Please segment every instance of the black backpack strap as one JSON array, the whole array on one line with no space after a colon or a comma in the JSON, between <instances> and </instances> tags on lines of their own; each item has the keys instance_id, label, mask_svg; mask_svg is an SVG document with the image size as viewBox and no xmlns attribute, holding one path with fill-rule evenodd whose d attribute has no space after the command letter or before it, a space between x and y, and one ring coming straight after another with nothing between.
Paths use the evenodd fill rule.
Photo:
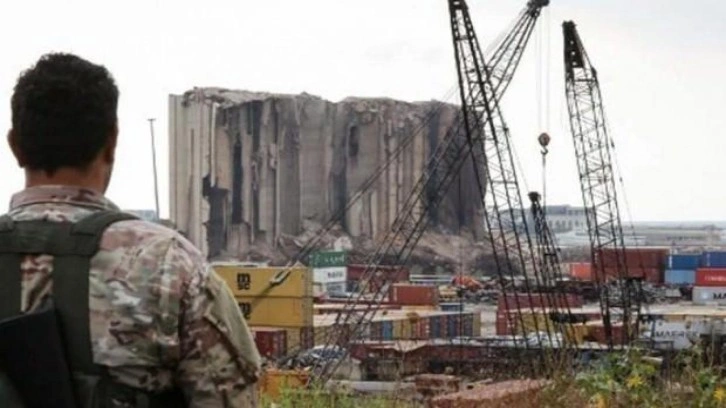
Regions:
<instances>
[{"instance_id":1,"label":"black backpack strap","mask_svg":"<svg viewBox=\"0 0 726 408\"><path fill-rule=\"evenodd\" d=\"M20 314L21 308L21 279L20 268L22 258L20 254L5 252L0 248L0 321ZM13 221L7 214L0 218L0 236L7 234L12 230L14 225ZM0 247L2 245L0 239Z\"/></svg>"},{"instance_id":2,"label":"black backpack strap","mask_svg":"<svg viewBox=\"0 0 726 408\"><path fill-rule=\"evenodd\" d=\"M14 221L7 216L0 217L0 297L0 317L10 317L20 314L21 279L20 264L23 256L45 254L53 256L53 295L67 344L68 355L72 371L96 373L96 367L93 363L89 323L89 278L90 260L99 249L101 239L106 228L115 222L136 219L133 215L115 211L98 211L75 223L44 221L46 220Z\"/></svg>"},{"instance_id":3,"label":"black backpack strap","mask_svg":"<svg viewBox=\"0 0 726 408\"><path fill-rule=\"evenodd\" d=\"M53 295L56 307L61 317L61 323L66 341L67 354L71 371L87 374L99 374L99 369L93 362L93 356L89 320L89 275L91 258L99 250L104 231L112 224L120 221L136 219L134 215L113 211L100 211L93 214L69 226L68 233L68 238L70 246L66 247L61 242L54 242L58 249L68 250L54 257L53 270Z\"/></svg>"}]
</instances>

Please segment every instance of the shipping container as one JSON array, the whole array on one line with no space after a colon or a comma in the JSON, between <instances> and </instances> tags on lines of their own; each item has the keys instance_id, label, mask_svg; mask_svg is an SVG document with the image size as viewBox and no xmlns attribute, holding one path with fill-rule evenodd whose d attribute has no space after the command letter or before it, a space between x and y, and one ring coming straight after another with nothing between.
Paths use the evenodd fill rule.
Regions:
<instances>
[{"instance_id":1,"label":"shipping container","mask_svg":"<svg viewBox=\"0 0 726 408\"><path fill-rule=\"evenodd\" d=\"M430 324L429 322L430 328L431 338L438 339L443 337L442 325L443 317L439 315L429 316Z\"/></svg>"},{"instance_id":2,"label":"shipping container","mask_svg":"<svg viewBox=\"0 0 726 408\"><path fill-rule=\"evenodd\" d=\"M382 324L382 339L386 341L393 340L394 338L394 329L393 331L394 326L393 321L387 320L389 321L383 321Z\"/></svg>"},{"instance_id":3,"label":"shipping container","mask_svg":"<svg viewBox=\"0 0 726 408\"><path fill-rule=\"evenodd\" d=\"M326 286L331 283L340 284L344 287L347 280L347 275L345 267L330 267L326 268L317 268L313 269L313 281L325 284Z\"/></svg>"},{"instance_id":4,"label":"shipping container","mask_svg":"<svg viewBox=\"0 0 726 408\"><path fill-rule=\"evenodd\" d=\"M496 335L512 335L514 326L513 320L508 313L504 312L496 312L496 323L495 321L496 328Z\"/></svg>"},{"instance_id":5,"label":"shipping container","mask_svg":"<svg viewBox=\"0 0 726 408\"><path fill-rule=\"evenodd\" d=\"M663 270L659 268L642 268L640 267L632 266L627 268L627 277L634 278L643 278L645 282L657 285L663 283ZM614 280L620 278L620 271L616 268L605 268L604 273L608 280Z\"/></svg>"},{"instance_id":6,"label":"shipping container","mask_svg":"<svg viewBox=\"0 0 726 408\"><path fill-rule=\"evenodd\" d=\"M695 278L695 286L720 287L726 287L726 268L722 268L718 269L714 268L701 268L696 271Z\"/></svg>"},{"instance_id":7,"label":"shipping container","mask_svg":"<svg viewBox=\"0 0 726 408\"><path fill-rule=\"evenodd\" d=\"M285 329L278 328L258 327L250 327L252 332L256 346L261 356L271 359L277 359L284 356L287 351L286 333Z\"/></svg>"},{"instance_id":8,"label":"shipping container","mask_svg":"<svg viewBox=\"0 0 726 408\"><path fill-rule=\"evenodd\" d=\"M249 298L241 297L237 299L241 311L248 324L252 326L268 326L288 328L312 326L314 313L313 310L313 298Z\"/></svg>"},{"instance_id":9,"label":"shipping container","mask_svg":"<svg viewBox=\"0 0 726 408\"><path fill-rule=\"evenodd\" d=\"M438 287L434 286L423 286L397 283L391 286L389 294L389 300L391 303L403 305L411 305L434 306L438 305L439 299L439 294Z\"/></svg>"},{"instance_id":10,"label":"shipping container","mask_svg":"<svg viewBox=\"0 0 726 408\"><path fill-rule=\"evenodd\" d=\"M601 344L608 344L608 339L605 328L602 322L592 322L587 324L588 328L588 336L591 340ZM614 345L621 345L626 343L625 332L624 327L622 323L611 324L611 337Z\"/></svg>"},{"instance_id":11,"label":"shipping container","mask_svg":"<svg viewBox=\"0 0 726 408\"><path fill-rule=\"evenodd\" d=\"M472 336L477 337L483 336L482 335L482 318L481 313L477 312L473 312L473 321Z\"/></svg>"},{"instance_id":12,"label":"shipping container","mask_svg":"<svg viewBox=\"0 0 726 408\"><path fill-rule=\"evenodd\" d=\"M438 306L440 306L441 311L452 312L463 312L464 306L462 303L442 303Z\"/></svg>"},{"instance_id":13,"label":"shipping container","mask_svg":"<svg viewBox=\"0 0 726 408\"><path fill-rule=\"evenodd\" d=\"M370 327L370 334L369 338L372 340L382 340L383 338L383 322L381 321L372 321Z\"/></svg>"},{"instance_id":14,"label":"shipping container","mask_svg":"<svg viewBox=\"0 0 726 408\"><path fill-rule=\"evenodd\" d=\"M593 279L592 270L592 266L590 262L586 262L582 263L569 263L569 272L571 277L576 278L580 280L587 281L592 281Z\"/></svg>"},{"instance_id":15,"label":"shipping container","mask_svg":"<svg viewBox=\"0 0 726 408\"><path fill-rule=\"evenodd\" d=\"M704 252L701 257L701 267L708 268L726 268L726 252Z\"/></svg>"},{"instance_id":16,"label":"shipping container","mask_svg":"<svg viewBox=\"0 0 726 408\"><path fill-rule=\"evenodd\" d=\"M664 282L670 285L692 285L695 283L696 275L696 270L682 270L670 269L665 271L665 275Z\"/></svg>"},{"instance_id":17,"label":"shipping container","mask_svg":"<svg viewBox=\"0 0 726 408\"><path fill-rule=\"evenodd\" d=\"M700 267L701 259L701 255L695 254L684 254L680 255L671 255L669 256L667 268L674 270L694 270Z\"/></svg>"},{"instance_id":18,"label":"shipping container","mask_svg":"<svg viewBox=\"0 0 726 408\"><path fill-rule=\"evenodd\" d=\"M705 321L695 322L688 322L684 321L678 322L667 322L662 320L659 320L648 323L644 330L644 334L646 338L661 342L667 342L670 347L677 350L689 349L699 342L701 335L705 335L711 332L712 325Z\"/></svg>"},{"instance_id":19,"label":"shipping container","mask_svg":"<svg viewBox=\"0 0 726 408\"><path fill-rule=\"evenodd\" d=\"M212 265L216 273L227 283L235 297L257 297L261 296L268 297L296 298L313 297L313 275L311 269L300 267L289 268L281 267L247 267L243 264L229 263L213 263ZM281 279L281 283L274 284L275 279ZM283 277L289 272L286 278Z\"/></svg>"},{"instance_id":20,"label":"shipping container","mask_svg":"<svg viewBox=\"0 0 726 408\"><path fill-rule=\"evenodd\" d=\"M694 304L726 304L726 287L699 287L697 286L693 288L692 300Z\"/></svg>"},{"instance_id":21,"label":"shipping container","mask_svg":"<svg viewBox=\"0 0 726 408\"><path fill-rule=\"evenodd\" d=\"M598 267L613 268L617 268L624 260L627 267L635 267L664 269L667 263L668 254L669 250L664 248L652 249L654 248L626 248L624 254L616 249L603 249L598 252L595 262Z\"/></svg>"}]
</instances>

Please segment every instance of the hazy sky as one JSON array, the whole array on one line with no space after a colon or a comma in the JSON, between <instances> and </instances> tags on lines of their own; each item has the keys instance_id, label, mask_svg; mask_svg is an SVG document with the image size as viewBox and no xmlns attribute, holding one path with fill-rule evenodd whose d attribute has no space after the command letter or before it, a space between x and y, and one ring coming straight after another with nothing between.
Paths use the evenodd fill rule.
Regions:
<instances>
[{"instance_id":1,"label":"hazy sky","mask_svg":"<svg viewBox=\"0 0 726 408\"><path fill-rule=\"evenodd\" d=\"M17 75L47 51L70 51L109 67L121 88L118 162L109 196L125 209L154 208L152 167L147 117L156 117L162 215L168 214L167 95L202 85L288 93L309 92L335 101L348 96L385 96L409 100L442 99L456 82L446 0L234 0L228 1L144 0L116 2L94 0L40 1L6 1L0 14L0 100L0 128L10 128L10 98ZM536 136L546 130L553 136L548 168L548 202L582 204L564 98L561 22L573 19L600 74L604 100L634 220L726 220L726 167L722 158L726 153L726 81L722 75L726 62L726 3L721 0L552 0L503 104L529 189L541 188L541 164ZM481 44L489 45L513 20L527 0L468 0ZM4 142L0 147L0 202L6 203L14 191L22 188L22 176ZM538 102L537 77L542 74L542 95L548 87L550 103ZM539 111L551 113L540 120Z\"/></svg>"}]
</instances>

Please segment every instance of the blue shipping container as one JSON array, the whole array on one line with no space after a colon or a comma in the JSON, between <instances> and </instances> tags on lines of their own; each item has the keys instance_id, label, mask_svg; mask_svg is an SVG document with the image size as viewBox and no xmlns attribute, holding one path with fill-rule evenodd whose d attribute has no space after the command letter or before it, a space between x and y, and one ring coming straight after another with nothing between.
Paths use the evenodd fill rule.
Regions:
<instances>
[{"instance_id":1,"label":"blue shipping container","mask_svg":"<svg viewBox=\"0 0 726 408\"><path fill-rule=\"evenodd\" d=\"M693 270L697 269L700 265L701 259L701 255L670 255L668 261L668 269L677 270Z\"/></svg>"},{"instance_id":2,"label":"blue shipping container","mask_svg":"<svg viewBox=\"0 0 726 408\"><path fill-rule=\"evenodd\" d=\"M439 308L443 311L454 312L463 312L463 304L461 303L441 303Z\"/></svg>"},{"instance_id":3,"label":"blue shipping container","mask_svg":"<svg viewBox=\"0 0 726 408\"><path fill-rule=\"evenodd\" d=\"M665 271L665 284L676 285L691 285L695 284L695 270L678 270L670 269Z\"/></svg>"},{"instance_id":4,"label":"blue shipping container","mask_svg":"<svg viewBox=\"0 0 726 408\"><path fill-rule=\"evenodd\" d=\"M726 268L726 252L705 252L701 257L701 266L709 268Z\"/></svg>"},{"instance_id":5,"label":"blue shipping container","mask_svg":"<svg viewBox=\"0 0 726 408\"><path fill-rule=\"evenodd\" d=\"M439 316L434 316L430 318L430 330L431 338L442 338L442 320Z\"/></svg>"},{"instance_id":6,"label":"blue shipping container","mask_svg":"<svg viewBox=\"0 0 726 408\"><path fill-rule=\"evenodd\" d=\"M383 340L393 340L393 322L391 321L385 321L383 322L382 323L382 336Z\"/></svg>"}]
</instances>

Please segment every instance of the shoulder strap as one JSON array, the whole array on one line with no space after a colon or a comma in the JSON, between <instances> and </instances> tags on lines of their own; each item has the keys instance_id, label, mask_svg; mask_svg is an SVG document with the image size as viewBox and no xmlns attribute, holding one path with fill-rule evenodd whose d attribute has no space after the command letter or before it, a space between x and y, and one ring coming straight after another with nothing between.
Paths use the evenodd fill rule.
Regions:
<instances>
[{"instance_id":1,"label":"shoulder strap","mask_svg":"<svg viewBox=\"0 0 726 408\"><path fill-rule=\"evenodd\" d=\"M53 249L62 251L54 256L53 271L53 295L60 318L60 322L66 342L66 349L71 371L83 373L88 375L98 373L98 368L93 362L93 356L89 323L89 274L91 257L99 250L104 231L115 222L136 219L134 215L112 211L101 211L93 214L69 226L68 233L68 243L52 242Z\"/></svg>"},{"instance_id":2,"label":"shoulder strap","mask_svg":"<svg viewBox=\"0 0 726 408\"><path fill-rule=\"evenodd\" d=\"M23 256L46 254L54 257L53 272L53 290L56 306L67 343L68 355L74 369L77 361L80 367L92 369L92 354L90 341L89 316L88 276L91 258L98 251L103 234L107 227L118 221L137 219L134 215L116 211L98 211L75 223L47 221L43 220L21 221L14 221L7 215L0 217L0 319L18 315L21 311L21 279L20 266Z\"/></svg>"},{"instance_id":3,"label":"shoulder strap","mask_svg":"<svg viewBox=\"0 0 726 408\"><path fill-rule=\"evenodd\" d=\"M0 248L0 321L18 315L21 308L21 281L20 268L22 259L20 254L12 253L4 253ZM13 220L7 215L0 216L0 235L7 233L13 229Z\"/></svg>"}]
</instances>

